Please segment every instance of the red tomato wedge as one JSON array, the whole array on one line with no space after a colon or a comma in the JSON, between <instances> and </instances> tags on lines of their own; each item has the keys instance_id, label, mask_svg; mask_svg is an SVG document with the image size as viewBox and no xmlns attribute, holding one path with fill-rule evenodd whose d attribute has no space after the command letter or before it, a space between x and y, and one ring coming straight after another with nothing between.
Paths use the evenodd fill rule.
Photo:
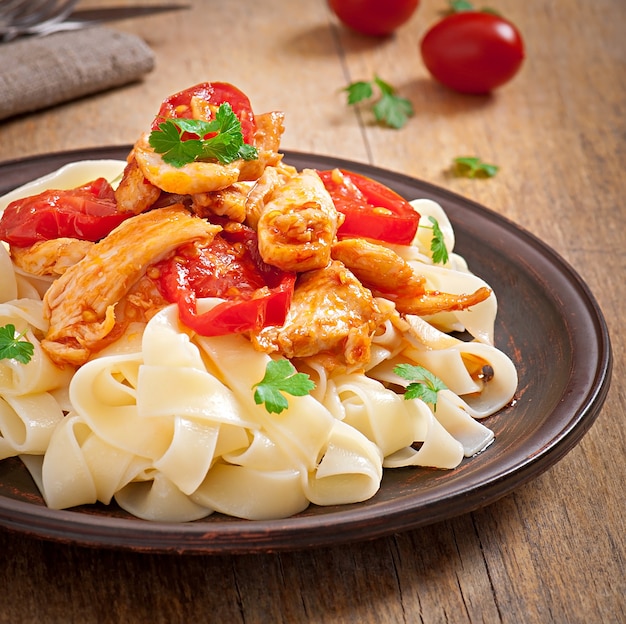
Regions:
<instances>
[{"instance_id":1,"label":"red tomato wedge","mask_svg":"<svg viewBox=\"0 0 626 624\"><path fill-rule=\"evenodd\" d=\"M113 189L106 179L99 178L83 186L70 190L47 190L39 194L11 202L6 208L0 220L0 239L18 247L25 247L41 241L64 237L76 238L95 242L103 238L118 225L133 214L118 212Z\"/></svg>"},{"instance_id":2,"label":"red tomato wedge","mask_svg":"<svg viewBox=\"0 0 626 624\"><path fill-rule=\"evenodd\" d=\"M284 272L263 262L258 252L256 232L242 225L234 232L222 231L207 248L191 244L180 247L174 257L155 265L159 270L158 287L168 301L177 303L181 320L185 325L203 336L215 336L248 331L257 331L268 325L283 325L290 305L296 278L295 273ZM227 300L205 313L197 313L197 299L203 297L219 297Z\"/></svg>"},{"instance_id":3,"label":"red tomato wedge","mask_svg":"<svg viewBox=\"0 0 626 624\"><path fill-rule=\"evenodd\" d=\"M198 100L216 108L225 103L229 103L241 123L244 142L252 144L256 130L256 124L254 114L248 97L236 87L228 83L216 82L204 82L188 88L170 96L164 100L157 115L152 123L152 130L156 130L161 122L167 119L188 118L194 118L193 99Z\"/></svg>"},{"instance_id":4,"label":"red tomato wedge","mask_svg":"<svg viewBox=\"0 0 626 624\"><path fill-rule=\"evenodd\" d=\"M369 238L396 244L409 245L415 236L419 224L420 216L405 199L381 183L356 173L336 169L318 172L338 211L345 215L345 219L338 232L338 238L358 237Z\"/></svg>"}]
</instances>

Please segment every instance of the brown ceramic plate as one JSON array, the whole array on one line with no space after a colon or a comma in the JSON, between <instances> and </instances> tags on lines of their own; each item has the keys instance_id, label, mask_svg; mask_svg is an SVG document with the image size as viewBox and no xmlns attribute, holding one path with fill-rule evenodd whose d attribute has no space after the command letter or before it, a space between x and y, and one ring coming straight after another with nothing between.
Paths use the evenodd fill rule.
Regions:
<instances>
[{"instance_id":1,"label":"brown ceramic plate","mask_svg":"<svg viewBox=\"0 0 626 624\"><path fill-rule=\"evenodd\" d=\"M411 468L386 471L379 493L366 503L325 508L313 506L295 517L270 521L249 521L233 519L216 514L202 521L176 524L154 523L135 519L116 507L96 505L61 511L46 508L36 488L19 459L0 461L0 526L42 538L93 546L158 552L199 553L239 553L298 549L373 538L437 522L487 505L548 469L577 444L596 418L608 391L612 359L608 332L600 310L590 291L573 269L537 238L495 213L464 198L415 179L365 165L307 154L286 152L286 160L297 167L331 168L338 166L376 178L409 199L422 197L434 199L444 207L456 231L456 250L466 257L472 270L487 281L498 295L499 305L495 343L515 361L520 379L515 404L484 421L495 433L495 442L482 454L466 460L453 472ZM82 159L125 158L130 147L114 147L54 154L0 164L0 195L25 182L55 170L63 164Z\"/></svg>"}]
</instances>

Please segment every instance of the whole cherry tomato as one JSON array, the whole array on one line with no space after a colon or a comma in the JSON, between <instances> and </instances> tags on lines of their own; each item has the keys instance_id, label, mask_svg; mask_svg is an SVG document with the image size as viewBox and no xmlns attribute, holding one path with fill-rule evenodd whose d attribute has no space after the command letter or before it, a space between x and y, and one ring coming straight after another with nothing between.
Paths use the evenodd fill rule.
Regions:
<instances>
[{"instance_id":1,"label":"whole cherry tomato","mask_svg":"<svg viewBox=\"0 0 626 624\"><path fill-rule=\"evenodd\" d=\"M362 34L373 36L385 36L391 34L400 26L409 20L419 4L419 0L329 0L329 5L337 16L345 25Z\"/></svg>"},{"instance_id":2,"label":"whole cherry tomato","mask_svg":"<svg viewBox=\"0 0 626 624\"><path fill-rule=\"evenodd\" d=\"M525 55L522 37L514 25L500 16L492 13L473 11L465 11L450 15L437 23L427 32L421 42L421 52L424 63L434 78L446 86L460 92L474 94L484 94L508 82L518 72Z\"/></svg>"}]
</instances>

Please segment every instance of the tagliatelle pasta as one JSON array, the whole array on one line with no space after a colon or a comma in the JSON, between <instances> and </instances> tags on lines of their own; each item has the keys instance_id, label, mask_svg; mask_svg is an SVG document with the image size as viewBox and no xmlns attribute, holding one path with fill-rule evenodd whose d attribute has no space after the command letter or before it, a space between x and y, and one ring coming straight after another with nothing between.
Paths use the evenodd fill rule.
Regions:
<instances>
[{"instance_id":1,"label":"tagliatelle pasta","mask_svg":"<svg viewBox=\"0 0 626 624\"><path fill-rule=\"evenodd\" d=\"M383 469L424 465L448 470L492 443L493 433L477 420L497 411L511 400L517 384L515 369L509 358L491 344L496 307L494 296L471 311L444 313L436 318L409 317L401 328L388 321L372 342L371 369L331 376L322 368L309 368L317 387L310 396L289 398L289 408L280 414L271 414L254 402L252 386L261 379L270 356L255 350L243 335L201 337L181 327L175 306L170 304L144 325L131 325L119 339L76 370L55 365L41 348L39 337L46 326L41 301L33 296L36 288L27 289L29 297L17 296L29 279L14 268L5 246L0 248L2 266L0 323L32 328L29 338L35 346L35 356L28 365L0 359L0 458L18 455L25 459L50 507L61 508L114 500L132 514L145 519L172 522L196 520L216 511L244 518L266 519L290 516L312 504L331 505L359 502L373 497L380 485ZM397 362L414 362L432 371L448 385L438 400L436 412L420 399L406 400L388 384L400 382L392 370ZM460 259L457 268L433 267L419 240L414 248L402 250L436 288L465 291L484 281L468 273ZM91 177L97 164L70 166L72 186ZM472 362L493 367L493 379L483 385L473 376ZM465 342L440 330L462 328L476 333L479 341ZM451 248L454 233L437 205L431 207L445 228ZM202 305L213 306L217 301L206 300ZM57 185L54 176L47 183Z\"/></svg>"},{"instance_id":2,"label":"tagliatelle pasta","mask_svg":"<svg viewBox=\"0 0 626 624\"><path fill-rule=\"evenodd\" d=\"M351 239L335 251L333 243L342 220L313 169L302 176L280 161L275 140L259 145L258 161L235 161L228 172L242 176L223 188L203 192L202 161L184 171L193 189L174 196L155 187L146 191L137 161L92 161L73 163L0 199L0 213L12 202L51 189L75 189L102 176L119 188L118 201L137 209L109 235L77 246L54 237L42 247L0 244L0 327L10 326L34 347L28 364L9 357L0 360L0 460L18 455L29 469L48 507L62 509L97 503L116 504L134 516L152 521L187 522L218 513L254 520L290 517L312 505L342 505L369 500L379 491L384 470L431 468L451 470L495 441L492 431L480 421L510 403L518 383L513 362L493 344L497 299L483 279L471 273L462 257L454 253L454 231L441 206L429 200L414 200L402 216L421 214L413 240L391 230L388 242ZM197 251L210 247L226 264L220 269L203 269L202 279L211 279L232 260L234 249L250 248L251 235L244 229L246 209L261 241L266 228L275 228L258 248L265 256L265 285L241 300L254 303L252 316L245 306L229 312L232 287L221 295L192 295L185 289L180 300L167 299L190 271L166 264L174 257L210 264L216 260ZM254 394L273 362L285 359L313 382L310 392L283 392L287 407L271 408ZM404 395L412 383L397 372L407 363L426 371L441 383L434 400ZM447 261L433 261L433 218L448 252ZM257 118L270 138L282 118ZM157 180L161 155L148 153L153 176ZM337 170L325 177L344 184L346 174ZM306 230L320 234L307 248ZM371 272L370 259L385 270ZM280 195L288 180L292 181L287 195Z\"/></svg>"}]
</instances>

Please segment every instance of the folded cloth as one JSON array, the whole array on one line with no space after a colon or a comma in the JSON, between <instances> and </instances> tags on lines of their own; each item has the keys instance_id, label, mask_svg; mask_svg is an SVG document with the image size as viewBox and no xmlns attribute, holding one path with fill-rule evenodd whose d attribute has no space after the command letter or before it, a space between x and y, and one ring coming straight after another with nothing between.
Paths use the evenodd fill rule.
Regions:
<instances>
[{"instance_id":1,"label":"folded cloth","mask_svg":"<svg viewBox=\"0 0 626 624\"><path fill-rule=\"evenodd\" d=\"M29 37L0 45L0 120L17 114L29 112L135 81L154 68L154 54L144 41L137 36L102 27L91 27L84 30L61 32L38 38Z\"/></svg>"}]
</instances>

